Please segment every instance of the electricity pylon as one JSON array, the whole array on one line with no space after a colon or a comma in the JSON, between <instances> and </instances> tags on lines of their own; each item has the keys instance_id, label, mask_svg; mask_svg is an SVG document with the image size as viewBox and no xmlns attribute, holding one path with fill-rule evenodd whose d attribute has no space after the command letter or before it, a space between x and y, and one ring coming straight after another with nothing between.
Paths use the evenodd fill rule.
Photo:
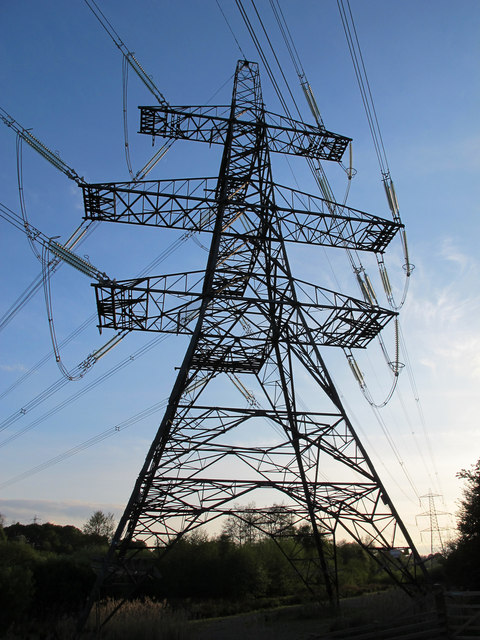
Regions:
<instances>
[{"instance_id":1,"label":"electricity pylon","mask_svg":"<svg viewBox=\"0 0 480 640\"><path fill-rule=\"evenodd\" d=\"M428 499L428 511L416 515L416 518L428 516L430 527L421 531L430 533L430 553L433 558L435 551L444 555L445 547L442 539L441 530L445 531L447 529L439 527L438 516L441 515L450 515L446 512L438 512L435 505L435 498L442 496L439 494L435 494L430 490L428 494L419 497L422 499Z\"/></svg>"},{"instance_id":2,"label":"electricity pylon","mask_svg":"<svg viewBox=\"0 0 480 640\"><path fill-rule=\"evenodd\" d=\"M401 225L279 185L272 180L270 152L302 156L316 160L340 161L350 139L324 129L266 112L262 99L258 64L242 60L237 65L230 107L141 107L140 133L172 139L195 140L224 146L218 178L192 178L132 183L91 184L84 187L86 218L208 233L212 239L205 270L95 284L100 327L176 333L190 336L190 342L177 375L166 410L115 535L96 593L122 572L134 583L144 577L135 558L134 541L141 541L161 559L181 537L203 525L230 515L252 523L264 534L273 538L309 588L335 601L337 594L335 543L340 534L358 542L405 589L415 589L419 557L407 531L348 418L319 351L321 344L348 348L365 347L396 313L294 278L285 249L288 243L302 243L382 253ZM312 411L300 407L299 385L313 387L316 406ZM231 379L243 402L233 403L222 379ZM299 542L299 528L309 533L309 555ZM273 517L275 500L289 520ZM293 543L283 543L291 535Z\"/></svg>"}]
</instances>

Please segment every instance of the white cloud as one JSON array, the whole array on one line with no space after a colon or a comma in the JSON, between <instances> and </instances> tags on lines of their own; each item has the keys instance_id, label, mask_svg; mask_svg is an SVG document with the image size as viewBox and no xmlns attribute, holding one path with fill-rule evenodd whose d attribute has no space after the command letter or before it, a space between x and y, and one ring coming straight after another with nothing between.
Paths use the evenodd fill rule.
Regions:
<instances>
[{"instance_id":1,"label":"white cloud","mask_svg":"<svg viewBox=\"0 0 480 640\"><path fill-rule=\"evenodd\" d=\"M457 375L471 378L480 379L480 336L472 335L466 332L457 336L450 340L448 344L436 347L436 356L449 364L451 371Z\"/></svg>"},{"instance_id":2,"label":"white cloud","mask_svg":"<svg viewBox=\"0 0 480 640\"><path fill-rule=\"evenodd\" d=\"M73 208L78 211L84 211L84 206L82 194L81 190L77 186L71 185L70 186L69 192L72 198Z\"/></svg>"}]
</instances>

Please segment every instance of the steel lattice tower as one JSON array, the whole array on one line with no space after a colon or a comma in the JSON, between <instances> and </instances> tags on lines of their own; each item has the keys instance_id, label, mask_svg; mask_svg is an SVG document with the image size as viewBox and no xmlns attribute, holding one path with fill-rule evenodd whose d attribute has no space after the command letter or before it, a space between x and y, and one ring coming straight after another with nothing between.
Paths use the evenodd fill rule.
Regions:
<instances>
[{"instance_id":1,"label":"steel lattice tower","mask_svg":"<svg viewBox=\"0 0 480 640\"><path fill-rule=\"evenodd\" d=\"M275 184L271 173L270 152L289 154L320 160L340 161L350 139L325 130L267 112L262 101L258 64L239 60L235 76L232 101L230 107L141 107L141 133L172 139L194 140L224 145L219 177L86 185L84 191L86 218L209 233L212 238L205 270L95 284L100 327L176 333L191 337L170 396L168 405L117 530L95 593L123 570L134 586L141 574L131 542L141 540L158 554L160 572L162 557L183 535L226 515L245 520L255 511L254 526L274 539L312 591L323 589L332 601L337 595L335 542L340 532L358 542L406 589L415 589L419 556L380 479L347 416L320 353L319 346L366 347L395 313L297 279L291 273L286 248L288 242L341 247L382 253L401 225ZM307 525L314 554L307 560L299 545L281 543L288 532L270 505L280 502L295 526ZM316 387L316 410L310 411L299 407L298 388L306 379ZM240 403L231 406L218 381L227 376L242 394ZM254 429L255 442L241 437ZM255 385L255 397L247 389Z\"/></svg>"}]
</instances>

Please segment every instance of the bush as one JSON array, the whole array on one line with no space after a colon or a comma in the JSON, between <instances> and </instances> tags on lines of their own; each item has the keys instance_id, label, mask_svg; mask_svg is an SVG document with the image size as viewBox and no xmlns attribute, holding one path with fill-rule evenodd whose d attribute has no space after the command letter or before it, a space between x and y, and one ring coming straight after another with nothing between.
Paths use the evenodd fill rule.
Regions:
<instances>
[{"instance_id":1,"label":"bush","mask_svg":"<svg viewBox=\"0 0 480 640\"><path fill-rule=\"evenodd\" d=\"M35 566L34 575L34 582L36 587L35 610L40 613L48 611L49 615L77 611L82 607L92 588L95 578L93 571L88 565L80 563L68 556L51 556Z\"/></svg>"},{"instance_id":2,"label":"bush","mask_svg":"<svg viewBox=\"0 0 480 640\"><path fill-rule=\"evenodd\" d=\"M35 587L33 577L34 568L40 560L37 553L26 544L13 542L0 542L0 631L4 631L14 622L20 620L29 610L32 604L35 593Z\"/></svg>"},{"instance_id":3,"label":"bush","mask_svg":"<svg viewBox=\"0 0 480 640\"><path fill-rule=\"evenodd\" d=\"M185 615L180 612L174 612L163 604L147 598L141 601L137 600L125 603L108 623L103 627L100 637L109 640L182 640L188 637L188 622ZM92 611L89 621L89 628L95 628L98 619L102 622L114 610L117 604L114 600L108 600L99 604L97 611Z\"/></svg>"},{"instance_id":4,"label":"bush","mask_svg":"<svg viewBox=\"0 0 480 640\"><path fill-rule=\"evenodd\" d=\"M9 541L23 541L29 543L36 551L49 551L61 554L71 554L76 552L80 549L84 549L96 545L107 544L107 539L102 536L94 534L85 534L77 528L70 525L64 526L56 525L51 523L39 524L31 524L25 525L18 523L5 527L5 533Z\"/></svg>"}]
</instances>

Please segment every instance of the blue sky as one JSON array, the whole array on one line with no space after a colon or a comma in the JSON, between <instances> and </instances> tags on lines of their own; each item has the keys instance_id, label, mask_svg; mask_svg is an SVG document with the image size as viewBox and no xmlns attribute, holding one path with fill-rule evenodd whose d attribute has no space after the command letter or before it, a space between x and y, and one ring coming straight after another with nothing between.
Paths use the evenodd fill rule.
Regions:
<instances>
[{"instance_id":1,"label":"blue sky","mask_svg":"<svg viewBox=\"0 0 480 640\"><path fill-rule=\"evenodd\" d=\"M480 372L479 211L479 45L480 7L477 1L448 2L352 0L351 4L409 244L414 271L400 321L414 377L414 391L407 369L400 375L399 392L382 412L383 429L362 396L343 356L328 349L324 354L355 424L405 522L422 550L428 542L428 519L415 517L428 507L417 498L431 491L443 495L435 501L440 511L455 513L461 486L454 473L480 458L480 438L477 421ZM50 351L50 360L1 400L1 419L18 418L0 433L0 511L10 520L82 524L96 507L120 514L161 416L161 410L132 426L114 431L126 419L166 398L187 342L171 336L140 356L135 354L158 336L132 333L77 382L69 382L44 402L20 415L19 411L62 376L53 358L42 291L0 333L0 394ZM122 56L83 2L3 2L0 30L0 105L90 182L127 180L122 117ZM99 5L171 104L228 104L235 65L241 54L214 0L172 2L104 0ZM280 2L327 128L353 138L355 176L349 195L349 205L388 218L389 212L335 0ZM30 222L47 235L67 238L82 220L82 203L78 187L24 144L23 155L24 194ZM172 232L103 223L77 250L101 270L118 279L135 276L179 236ZM56 332L62 340L96 310L89 279L64 265L51 280ZM1 219L2 315L41 270L23 235ZM297 275L358 297L353 275L343 255L295 249L291 256ZM216 175L220 150L190 143L177 143L150 175L154 178ZM138 134L138 105L154 104L153 97L130 71L128 98L129 142L135 171L153 155L150 139ZM19 213L14 132L0 123L0 201ZM357 357L374 398L381 402L390 387L389 371L375 344ZM305 120L312 121L267 1L256 2ZM73 368L111 336L107 331L100 337L94 322L61 352L66 367ZM316 193L312 178L302 161L275 159L274 176L278 182ZM156 267L155 274L198 268L206 254L198 244L189 243ZM219 0L247 59L258 60L234 1ZM105 431L109 438L15 483L9 481ZM396 291L404 284L400 244L394 241L385 259ZM281 113L281 108L261 65L264 99L270 111ZM345 174L336 167L327 167L338 200L345 196ZM129 363L75 401L68 399L124 361ZM371 257L364 260L378 293L381 285ZM385 341L392 345L393 334L386 332ZM384 428L396 445L390 447ZM440 526L452 524L446 516Z\"/></svg>"}]
</instances>

